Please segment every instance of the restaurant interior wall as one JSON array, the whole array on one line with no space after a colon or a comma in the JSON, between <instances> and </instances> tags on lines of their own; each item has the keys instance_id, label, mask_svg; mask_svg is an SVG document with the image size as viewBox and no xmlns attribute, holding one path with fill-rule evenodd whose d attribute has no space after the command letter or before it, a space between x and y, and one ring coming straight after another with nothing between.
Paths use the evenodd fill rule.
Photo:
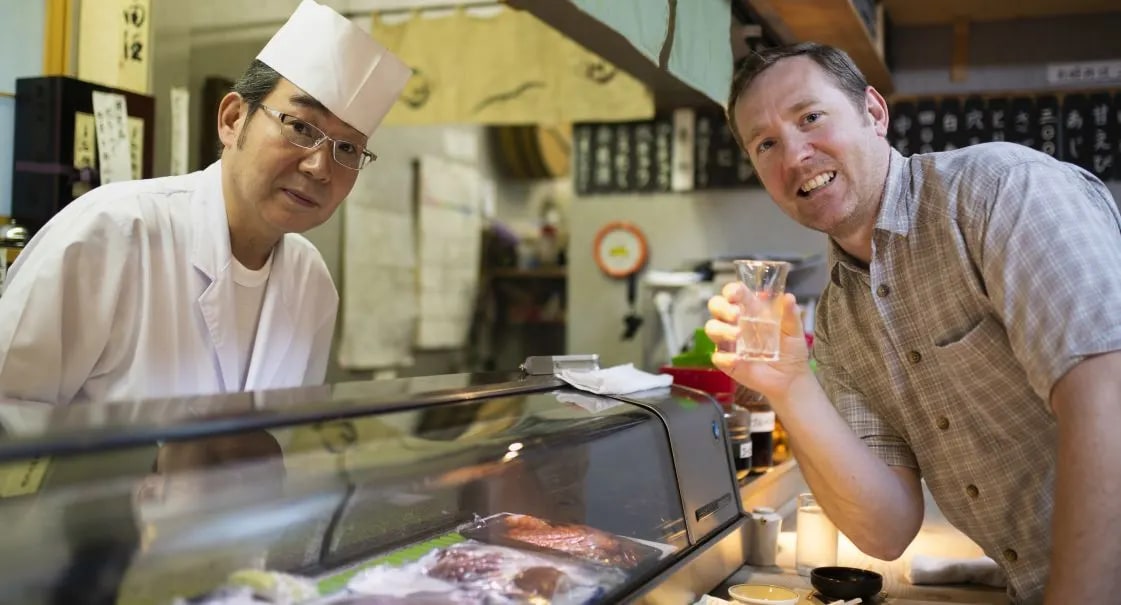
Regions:
<instances>
[{"instance_id":1,"label":"restaurant interior wall","mask_svg":"<svg viewBox=\"0 0 1121 605\"><path fill-rule=\"evenodd\" d=\"M43 45L45 17L45 2L21 0L0 0L0 93L14 93L16 78L34 76L43 73ZM11 208L13 161L13 145L15 110L15 99L5 94L0 94L0 215L9 215Z\"/></svg>"},{"instance_id":2,"label":"restaurant interior wall","mask_svg":"<svg viewBox=\"0 0 1121 605\"><path fill-rule=\"evenodd\" d=\"M659 194L592 195L574 199L571 221L582 228L574 230L570 253L568 313L581 319L568 325L567 348L570 352L597 352L606 364L633 362L653 370L664 361L657 316L649 295L639 295L643 324L634 340L624 341L620 338L627 309L625 280L610 279L597 268L591 253L595 229L612 220L631 220L645 231L651 247L648 268L673 269L705 257L762 251L807 255L826 252L826 239L797 225L779 211L760 187L738 191ZM1116 33L1121 29L1121 16L1116 14L972 24L967 78L961 82L950 82L953 34L950 26L896 28L889 37L897 95L935 94L1001 90L1038 90L1046 86L1046 63L1121 59ZM1121 181L1107 183L1116 200L1121 200Z\"/></svg>"}]
</instances>

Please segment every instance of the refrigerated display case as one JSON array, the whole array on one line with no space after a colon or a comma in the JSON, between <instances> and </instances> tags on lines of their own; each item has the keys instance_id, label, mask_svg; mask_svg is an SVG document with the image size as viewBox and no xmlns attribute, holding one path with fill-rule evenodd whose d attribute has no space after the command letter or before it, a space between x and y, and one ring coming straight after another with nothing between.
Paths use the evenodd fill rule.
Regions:
<instances>
[{"instance_id":1,"label":"refrigerated display case","mask_svg":"<svg viewBox=\"0 0 1121 605\"><path fill-rule=\"evenodd\" d=\"M617 397L577 391L552 375L522 372L436 376L196 398L60 407L0 402L0 602L56 605L176 603L692 602L743 566L747 528L720 407L707 394L673 386Z\"/></svg>"}]
</instances>

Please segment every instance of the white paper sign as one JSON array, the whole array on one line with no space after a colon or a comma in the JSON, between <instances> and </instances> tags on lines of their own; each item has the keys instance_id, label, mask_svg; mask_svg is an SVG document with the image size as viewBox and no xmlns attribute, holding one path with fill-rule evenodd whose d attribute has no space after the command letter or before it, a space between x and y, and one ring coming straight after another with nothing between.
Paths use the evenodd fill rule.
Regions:
<instances>
[{"instance_id":1,"label":"white paper sign","mask_svg":"<svg viewBox=\"0 0 1121 605\"><path fill-rule=\"evenodd\" d=\"M1074 83L1079 84L1090 83L1121 82L1121 60L1112 60L1110 61L1095 61L1072 63L1053 63L1047 65L1047 79L1050 84L1065 84Z\"/></svg>"},{"instance_id":2,"label":"white paper sign","mask_svg":"<svg viewBox=\"0 0 1121 605\"><path fill-rule=\"evenodd\" d=\"M188 162L189 112L190 92L184 87L174 87L170 89L171 107L171 159L170 174L175 175L182 175L188 172Z\"/></svg>"},{"instance_id":3,"label":"white paper sign","mask_svg":"<svg viewBox=\"0 0 1121 605\"><path fill-rule=\"evenodd\" d=\"M132 180L132 174L130 140L128 129L126 103L125 97L119 94L94 91L92 95L98 152L100 179L101 184Z\"/></svg>"},{"instance_id":4,"label":"white paper sign","mask_svg":"<svg viewBox=\"0 0 1121 605\"><path fill-rule=\"evenodd\" d=\"M420 161L420 181L418 223L419 321L416 345L422 349L456 349L465 347L475 308L478 285L483 223L481 208L485 181L474 166L453 162L437 156L421 156Z\"/></svg>"}]
</instances>

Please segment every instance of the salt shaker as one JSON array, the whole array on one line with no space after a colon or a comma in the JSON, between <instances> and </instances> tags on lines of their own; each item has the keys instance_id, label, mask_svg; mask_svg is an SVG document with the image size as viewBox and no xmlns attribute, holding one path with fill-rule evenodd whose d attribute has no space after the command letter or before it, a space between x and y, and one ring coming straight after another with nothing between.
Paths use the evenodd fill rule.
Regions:
<instances>
[{"instance_id":1,"label":"salt shaker","mask_svg":"<svg viewBox=\"0 0 1121 605\"><path fill-rule=\"evenodd\" d=\"M753 509L751 516L752 530L747 561L750 565L763 567L774 566L776 562L778 537L781 531L782 517L771 508L760 507Z\"/></svg>"}]
</instances>

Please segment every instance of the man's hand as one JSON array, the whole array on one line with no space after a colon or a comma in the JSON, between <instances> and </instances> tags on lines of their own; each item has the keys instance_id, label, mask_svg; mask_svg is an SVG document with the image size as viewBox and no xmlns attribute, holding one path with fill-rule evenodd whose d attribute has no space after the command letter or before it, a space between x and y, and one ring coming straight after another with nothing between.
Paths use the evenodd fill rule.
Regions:
<instances>
[{"instance_id":1,"label":"man's hand","mask_svg":"<svg viewBox=\"0 0 1121 605\"><path fill-rule=\"evenodd\" d=\"M721 295L712 297L707 304L713 318L706 323L705 329L708 336L717 346L717 352L711 357L715 366L748 388L761 393L771 401L777 403L784 399L795 379L811 374L808 362L808 351L800 316L792 294L784 294L779 360L774 362L747 361L739 358L734 351L739 332L738 323L741 305L750 295L744 285L736 281L725 286Z\"/></svg>"}]
</instances>

